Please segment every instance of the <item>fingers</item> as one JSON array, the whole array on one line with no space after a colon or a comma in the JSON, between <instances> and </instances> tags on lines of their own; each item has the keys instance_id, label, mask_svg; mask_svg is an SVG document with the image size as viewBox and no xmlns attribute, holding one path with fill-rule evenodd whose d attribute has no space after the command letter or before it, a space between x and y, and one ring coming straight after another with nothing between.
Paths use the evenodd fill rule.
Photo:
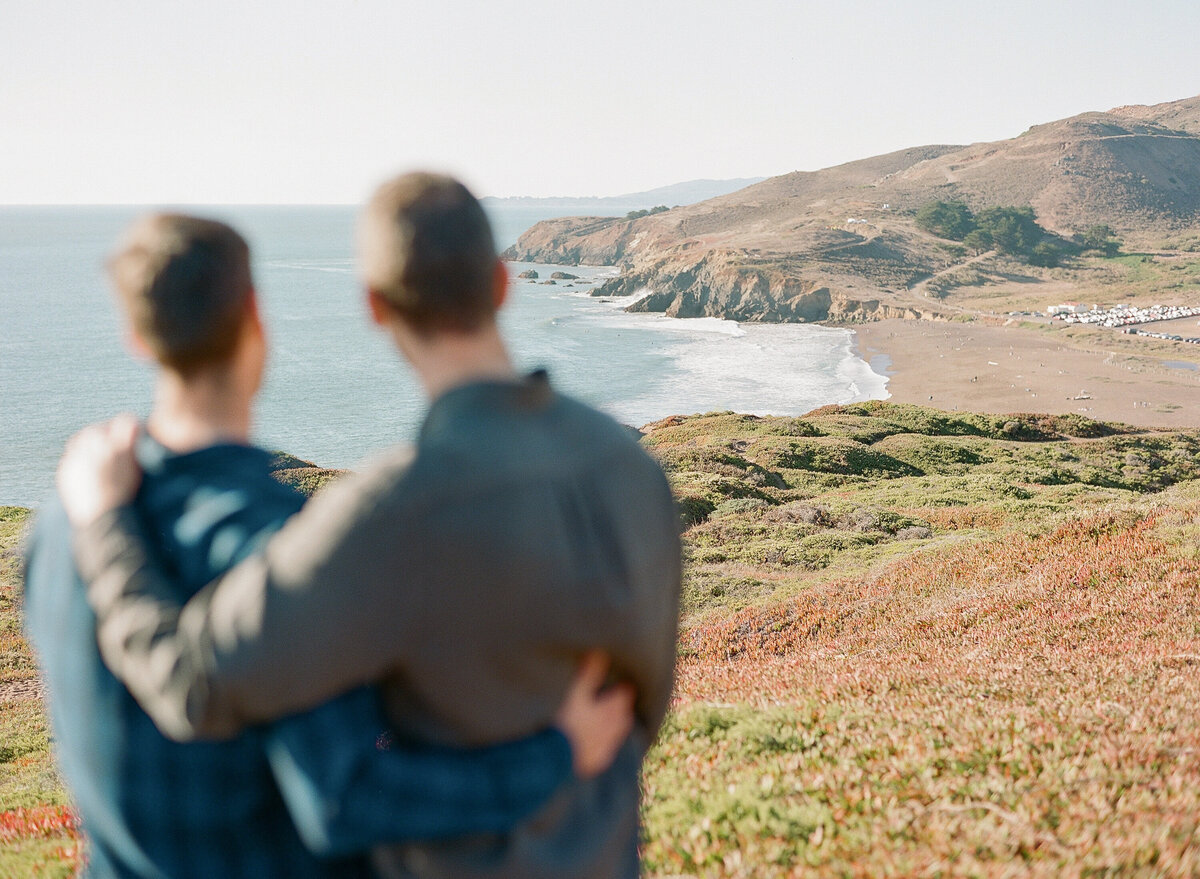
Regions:
<instances>
[{"instance_id":1,"label":"fingers","mask_svg":"<svg viewBox=\"0 0 1200 879\"><path fill-rule=\"evenodd\" d=\"M615 696L622 711L630 714L630 720L632 724L632 712L636 702L637 691L634 685L628 682L623 682L612 687L610 692Z\"/></svg>"},{"instance_id":2,"label":"fingers","mask_svg":"<svg viewBox=\"0 0 1200 879\"><path fill-rule=\"evenodd\" d=\"M122 413L107 423L107 436L111 443L113 451L123 453L127 452L132 453L140 427L138 419L130 413Z\"/></svg>"},{"instance_id":3,"label":"fingers","mask_svg":"<svg viewBox=\"0 0 1200 879\"><path fill-rule=\"evenodd\" d=\"M122 453L133 450L140 424L134 415L124 413L104 422L91 424L76 432L66 443L63 463L70 464L83 455L99 455L107 453Z\"/></svg>"},{"instance_id":4,"label":"fingers","mask_svg":"<svg viewBox=\"0 0 1200 879\"><path fill-rule=\"evenodd\" d=\"M66 453L78 454L83 450L94 448L104 441L108 430L108 422L92 424L80 430L70 437L66 444Z\"/></svg>"},{"instance_id":5,"label":"fingers","mask_svg":"<svg viewBox=\"0 0 1200 879\"><path fill-rule=\"evenodd\" d=\"M623 719L627 721L625 729L626 733L632 728L634 707L636 702L636 689L630 683L621 683L611 688L602 695L611 699L612 710Z\"/></svg>"},{"instance_id":6,"label":"fingers","mask_svg":"<svg viewBox=\"0 0 1200 879\"><path fill-rule=\"evenodd\" d=\"M636 692L630 684L619 684L593 696L583 713L581 725L568 737L572 739L574 770L579 777L585 779L598 775L610 766L621 746L631 733L634 722L633 708Z\"/></svg>"},{"instance_id":7,"label":"fingers","mask_svg":"<svg viewBox=\"0 0 1200 879\"><path fill-rule=\"evenodd\" d=\"M67 440L63 456L56 471L56 482L60 491L71 486L75 480L75 476L83 463L95 456L98 449L102 448L107 436L108 423L90 425L77 432Z\"/></svg>"},{"instance_id":8,"label":"fingers","mask_svg":"<svg viewBox=\"0 0 1200 879\"><path fill-rule=\"evenodd\" d=\"M591 778L608 768L633 728L636 690L630 683L608 684L612 662L608 653L596 650L584 654L556 718L556 723L571 743L574 769L579 778Z\"/></svg>"},{"instance_id":9,"label":"fingers","mask_svg":"<svg viewBox=\"0 0 1200 879\"><path fill-rule=\"evenodd\" d=\"M604 703L614 727L616 738L623 742L632 729L634 720L634 708L636 700L636 690L630 683L622 683L612 687L603 693L599 698Z\"/></svg>"},{"instance_id":10,"label":"fingers","mask_svg":"<svg viewBox=\"0 0 1200 879\"><path fill-rule=\"evenodd\" d=\"M133 452L139 428L137 420L131 415L122 415L106 423L86 427L70 439L56 473L56 485L69 519L75 527L85 527L105 512L131 500L142 477Z\"/></svg>"},{"instance_id":11,"label":"fingers","mask_svg":"<svg viewBox=\"0 0 1200 879\"><path fill-rule=\"evenodd\" d=\"M580 663L575 679L576 684L582 689L591 694L598 692L604 685L611 667L611 659L606 652L599 650L593 650L585 653Z\"/></svg>"},{"instance_id":12,"label":"fingers","mask_svg":"<svg viewBox=\"0 0 1200 879\"><path fill-rule=\"evenodd\" d=\"M585 654L573 678L560 711L560 722L565 714L584 711L588 705L594 702L606 679L611 662L604 651L594 650Z\"/></svg>"}]
</instances>

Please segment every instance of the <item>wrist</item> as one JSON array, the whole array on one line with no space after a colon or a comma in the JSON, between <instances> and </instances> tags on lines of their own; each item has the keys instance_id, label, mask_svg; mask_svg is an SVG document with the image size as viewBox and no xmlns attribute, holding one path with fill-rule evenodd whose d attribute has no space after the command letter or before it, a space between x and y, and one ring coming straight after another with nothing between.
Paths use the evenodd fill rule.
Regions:
<instances>
[{"instance_id":1,"label":"wrist","mask_svg":"<svg viewBox=\"0 0 1200 879\"><path fill-rule=\"evenodd\" d=\"M72 547L77 569L85 583L93 581L122 554L129 538L140 535L140 525L131 502L102 511L93 521L83 525L73 526Z\"/></svg>"},{"instance_id":2,"label":"wrist","mask_svg":"<svg viewBox=\"0 0 1200 879\"><path fill-rule=\"evenodd\" d=\"M564 778L568 776L578 777L575 767L575 749L566 731L555 724L546 731L546 746L551 756L551 761L556 770L557 774Z\"/></svg>"}]
</instances>

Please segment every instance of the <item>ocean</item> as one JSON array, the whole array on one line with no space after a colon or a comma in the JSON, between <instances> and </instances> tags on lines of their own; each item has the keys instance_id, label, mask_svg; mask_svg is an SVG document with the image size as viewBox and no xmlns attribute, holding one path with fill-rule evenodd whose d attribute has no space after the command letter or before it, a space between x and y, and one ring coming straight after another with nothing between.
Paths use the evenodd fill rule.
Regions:
<instances>
[{"instance_id":1,"label":"ocean","mask_svg":"<svg viewBox=\"0 0 1200 879\"><path fill-rule=\"evenodd\" d=\"M521 368L548 367L557 387L636 427L668 415L723 410L760 414L800 414L825 404L886 397L886 380L854 353L850 331L811 325L755 325L708 318L687 320L623 312L628 300L591 298L586 292L617 270L513 263L513 286L501 323ZM426 405L418 386L384 336L369 323L353 265L353 206L215 206L185 210L229 221L245 234L253 248L255 277L271 343L271 359L258 410L256 441L329 467L352 467L376 448L413 439ZM82 425L123 410L146 415L151 397L151 370L129 356L102 266L122 231L143 207L0 207L0 504L35 505L51 490L54 467L66 438ZM491 207L498 246L507 247L528 226L555 213L543 207ZM578 280L541 284L556 269L580 276ZM518 281L516 274L531 267L540 273L539 281Z\"/></svg>"}]
</instances>

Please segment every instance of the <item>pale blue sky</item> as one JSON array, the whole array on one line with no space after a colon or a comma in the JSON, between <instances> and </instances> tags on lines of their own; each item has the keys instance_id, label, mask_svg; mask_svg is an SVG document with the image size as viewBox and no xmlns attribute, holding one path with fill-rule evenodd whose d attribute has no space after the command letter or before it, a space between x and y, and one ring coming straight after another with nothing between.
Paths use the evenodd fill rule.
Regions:
<instances>
[{"instance_id":1,"label":"pale blue sky","mask_svg":"<svg viewBox=\"0 0 1200 879\"><path fill-rule=\"evenodd\" d=\"M485 195L617 194L699 177L725 178L809 170L918 143L987 141L1015 135L1032 124L1127 103L1154 103L1200 94L1200 4L1192 0L1153 0L1144 4L1073 0L808 2L804 0L607 0L603 2L464 0L306 2L302 0L105 0L0 0L0 203L357 202L388 173L419 165L455 171Z\"/></svg>"}]
</instances>

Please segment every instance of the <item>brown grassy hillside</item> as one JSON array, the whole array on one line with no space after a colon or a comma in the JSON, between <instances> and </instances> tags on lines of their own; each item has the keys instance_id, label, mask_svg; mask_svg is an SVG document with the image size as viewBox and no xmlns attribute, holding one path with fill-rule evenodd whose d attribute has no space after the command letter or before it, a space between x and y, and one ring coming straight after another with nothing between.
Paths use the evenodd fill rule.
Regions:
<instances>
[{"instance_id":1,"label":"brown grassy hillside","mask_svg":"<svg viewBox=\"0 0 1200 879\"><path fill-rule=\"evenodd\" d=\"M1200 98L1147 107L1124 107L1035 126L1009 140L963 146L926 145L816 171L784 174L725 196L638 219L607 218L558 219L533 226L505 255L519 261L621 265L623 276L598 290L599 295L624 295L647 287L656 293L637 308L680 316L713 315L746 320L855 320L899 316L944 316L947 312L915 289L919 282L968 259L972 255L915 227L914 214L921 205L938 200L962 200L976 211L991 207L1032 207L1044 229L1067 238L1096 224L1109 224L1130 247L1167 248L1200 235Z\"/></svg>"}]
</instances>

